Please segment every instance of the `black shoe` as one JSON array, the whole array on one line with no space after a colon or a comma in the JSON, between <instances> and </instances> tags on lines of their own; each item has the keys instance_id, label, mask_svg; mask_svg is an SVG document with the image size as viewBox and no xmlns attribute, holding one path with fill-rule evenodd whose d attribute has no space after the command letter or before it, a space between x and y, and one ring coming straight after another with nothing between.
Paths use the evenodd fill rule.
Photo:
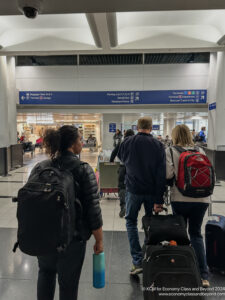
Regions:
<instances>
[{"instance_id":1,"label":"black shoe","mask_svg":"<svg viewBox=\"0 0 225 300\"><path fill-rule=\"evenodd\" d=\"M125 217L125 208L121 208L121 210L119 214L120 219L121 218Z\"/></svg>"}]
</instances>

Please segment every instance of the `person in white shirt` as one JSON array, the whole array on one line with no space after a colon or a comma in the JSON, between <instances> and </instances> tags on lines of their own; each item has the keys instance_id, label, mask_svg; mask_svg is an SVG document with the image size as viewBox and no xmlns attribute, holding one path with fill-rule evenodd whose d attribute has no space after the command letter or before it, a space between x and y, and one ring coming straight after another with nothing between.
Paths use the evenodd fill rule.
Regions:
<instances>
[{"instance_id":1,"label":"person in white shirt","mask_svg":"<svg viewBox=\"0 0 225 300\"><path fill-rule=\"evenodd\" d=\"M205 288L210 286L208 279L208 269L206 260L206 256L204 246L201 230L202 223L210 201L210 197L202 198L192 198L184 196L181 193L178 189L174 183L174 185L171 190L172 195L171 198L171 204L174 214L178 214L183 216L188 226L191 243L195 251L199 265L201 275L202 279L202 283ZM173 145L181 147L186 150L190 149L194 150L194 145L193 141L192 136L189 129L186 125L177 125L172 132L172 137ZM166 167L167 179L177 178L178 172L178 167L180 152L173 147L166 149ZM204 151L199 147L198 151L204 154Z\"/></svg>"}]
</instances>

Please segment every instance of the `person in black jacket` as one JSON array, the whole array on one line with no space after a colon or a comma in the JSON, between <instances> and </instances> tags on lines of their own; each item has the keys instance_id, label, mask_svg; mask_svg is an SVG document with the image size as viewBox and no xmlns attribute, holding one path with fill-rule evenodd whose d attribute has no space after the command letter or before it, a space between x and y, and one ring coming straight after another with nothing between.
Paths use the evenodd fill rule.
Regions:
<instances>
[{"instance_id":1,"label":"person in black jacket","mask_svg":"<svg viewBox=\"0 0 225 300\"><path fill-rule=\"evenodd\" d=\"M73 175L76 194L80 204L76 209L77 219L76 226L76 230L74 234L74 239L63 254L53 254L49 256L38 257L39 272L38 276L37 293L38 300L53 300L55 291L56 279L56 274L58 274L58 279L60 294L60 300L77 300L79 280L85 255L86 247L86 242L93 233L95 239L94 252L97 254L103 252L103 238L102 225L103 225L100 205L99 200L98 188L95 175L89 164L80 161L76 155L80 154L82 147L81 136L77 128L70 126L64 126L57 130L50 129L46 131L44 138L44 145L48 153L61 168L70 170Z\"/></svg>"},{"instance_id":2,"label":"person in black jacket","mask_svg":"<svg viewBox=\"0 0 225 300\"><path fill-rule=\"evenodd\" d=\"M133 261L133 266L130 273L132 276L142 272L142 265L143 255L139 240L137 225L138 214L143 203L144 205L146 215L151 215L153 208L157 212L162 211L163 203L163 195L165 190L166 180L166 160L164 147L162 143L153 138L153 137L150 133L152 129L152 119L149 117L143 117L138 120L138 134L124 140L120 147L118 155L119 159L123 162L126 168L126 223L131 254Z\"/></svg>"},{"instance_id":3,"label":"person in black jacket","mask_svg":"<svg viewBox=\"0 0 225 300\"><path fill-rule=\"evenodd\" d=\"M113 146L115 147L119 144L120 144L122 140L122 136L123 137L121 132L118 128L116 131L116 132L113 137Z\"/></svg>"},{"instance_id":4,"label":"person in black jacket","mask_svg":"<svg viewBox=\"0 0 225 300\"><path fill-rule=\"evenodd\" d=\"M125 179L126 169L124 164L122 163L121 163L119 168L118 175L118 189L121 209L119 215L122 219L125 215L125 194L126 190ZM119 151L120 146L121 144L119 143L114 149L112 152L110 159L110 162L114 162L115 159ZM129 137L130 136L134 135L134 131L132 129L128 129L125 133L124 137L125 139Z\"/></svg>"}]
</instances>

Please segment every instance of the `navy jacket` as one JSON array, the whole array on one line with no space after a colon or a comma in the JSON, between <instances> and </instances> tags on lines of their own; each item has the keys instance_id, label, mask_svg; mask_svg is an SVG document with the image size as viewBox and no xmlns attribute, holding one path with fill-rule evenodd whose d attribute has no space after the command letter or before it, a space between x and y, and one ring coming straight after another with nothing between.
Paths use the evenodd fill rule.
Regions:
<instances>
[{"instance_id":1,"label":"navy jacket","mask_svg":"<svg viewBox=\"0 0 225 300\"><path fill-rule=\"evenodd\" d=\"M163 202L163 195L165 190L166 180L166 160L164 147L162 143L155 139L153 137L151 134L142 133L138 133L137 135L129 137L122 142L119 151L118 156L121 161L125 164L126 170L126 182L127 190L133 194L146 195L148 194L154 196L155 202L159 204Z\"/></svg>"}]
</instances>

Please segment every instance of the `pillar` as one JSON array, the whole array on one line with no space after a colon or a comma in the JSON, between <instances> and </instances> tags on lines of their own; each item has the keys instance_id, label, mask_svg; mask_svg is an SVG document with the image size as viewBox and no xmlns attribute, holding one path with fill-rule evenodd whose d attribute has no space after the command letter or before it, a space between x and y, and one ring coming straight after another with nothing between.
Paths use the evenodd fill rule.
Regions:
<instances>
[{"instance_id":1,"label":"pillar","mask_svg":"<svg viewBox=\"0 0 225 300\"><path fill-rule=\"evenodd\" d=\"M17 144L17 131L16 108L16 94L15 71L15 58L11 57L0 56L0 175L6 175L12 166L11 145Z\"/></svg>"},{"instance_id":2,"label":"pillar","mask_svg":"<svg viewBox=\"0 0 225 300\"><path fill-rule=\"evenodd\" d=\"M15 57L7 57L8 81L8 111L9 131L9 141L10 145L18 144L17 143L17 118L16 101L17 97L16 90L16 84L15 65Z\"/></svg>"},{"instance_id":3,"label":"pillar","mask_svg":"<svg viewBox=\"0 0 225 300\"><path fill-rule=\"evenodd\" d=\"M6 57L2 56L0 56L0 148L8 147L10 143L9 138L9 129L8 110L8 78L7 61Z\"/></svg>"},{"instance_id":4,"label":"pillar","mask_svg":"<svg viewBox=\"0 0 225 300\"><path fill-rule=\"evenodd\" d=\"M224 132L225 124L225 83L224 85L225 79L225 56L224 52L220 52L216 53L211 53L210 58L209 80L208 89L208 101L209 105L215 102L216 104L216 109L210 110L208 115L209 119L208 124L208 147L213 150L224 151L225 149L225 130Z\"/></svg>"},{"instance_id":5,"label":"pillar","mask_svg":"<svg viewBox=\"0 0 225 300\"><path fill-rule=\"evenodd\" d=\"M112 123L116 123L116 129L120 129L121 131L121 125L123 121L122 118L122 114L103 114L102 131L102 149L105 150L112 150L113 148L113 138L114 132L109 132L109 124ZM123 132L122 133L123 135Z\"/></svg>"},{"instance_id":6,"label":"pillar","mask_svg":"<svg viewBox=\"0 0 225 300\"><path fill-rule=\"evenodd\" d=\"M176 120L173 118L169 119L165 119L164 121L163 136L166 137L166 135L169 135L170 139L171 137L172 131L173 129L176 125Z\"/></svg>"}]
</instances>

